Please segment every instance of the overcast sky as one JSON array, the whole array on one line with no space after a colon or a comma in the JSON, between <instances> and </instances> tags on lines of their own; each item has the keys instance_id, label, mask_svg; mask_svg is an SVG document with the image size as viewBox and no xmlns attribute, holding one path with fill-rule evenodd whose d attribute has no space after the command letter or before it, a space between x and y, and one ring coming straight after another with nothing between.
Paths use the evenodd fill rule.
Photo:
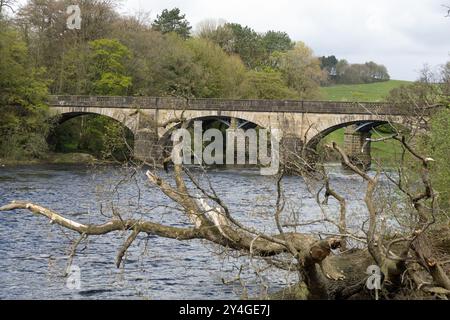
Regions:
<instances>
[{"instance_id":1,"label":"overcast sky","mask_svg":"<svg viewBox=\"0 0 450 320\"><path fill-rule=\"evenodd\" d=\"M270 30L286 31L293 40L306 42L314 51L316 55L335 55L339 58L344 58L353 63L358 63L372 60L387 66L393 79L414 80L418 77L418 72L425 63L435 66L450 60L450 18L445 18L446 10L442 5L446 3L450 6L450 0L374 0L370 1L356 0L299 0L295 1L279 0L226 0L221 1L205 0L124 0L121 11L131 13L142 10L151 12L152 19L165 8L179 7L193 27L205 19L223 19L229 22L235 22L249 26L259 32Z\"/></svg>"}]
</instances>

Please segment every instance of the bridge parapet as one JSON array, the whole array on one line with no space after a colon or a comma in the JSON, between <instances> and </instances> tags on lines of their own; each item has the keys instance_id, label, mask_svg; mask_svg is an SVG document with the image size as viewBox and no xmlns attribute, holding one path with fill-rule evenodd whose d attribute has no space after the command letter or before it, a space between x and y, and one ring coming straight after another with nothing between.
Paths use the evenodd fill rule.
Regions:
<instances>
[{"instance_id":1,"label":"bridge parapet","mask_svg":"<svg viewBox=\"0 0 450 320\"><path fill-rule=\"evenodd\" d=\"M49 100L50 106L67 107L88 107L111 108L150 109L187 110L212 110L252 112L277 112L300 113L319 113L342 114L367 114L390 115L406 115L411 113L394 105L382 102L343 102L321 101L274 100L242 100L220 99L185 99L165 97L145 97L99 96L51 96Z\"/></svg>"}]
</instances>

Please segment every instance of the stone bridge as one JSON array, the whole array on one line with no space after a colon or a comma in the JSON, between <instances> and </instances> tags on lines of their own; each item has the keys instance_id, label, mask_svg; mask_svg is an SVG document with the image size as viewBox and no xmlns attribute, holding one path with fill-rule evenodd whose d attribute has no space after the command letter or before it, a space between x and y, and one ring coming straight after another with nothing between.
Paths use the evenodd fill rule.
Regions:
<instances>
[{"instance_id":1,"label":"stone bridge","mask_svg":"<svg viewBox=\"0 0 450 320\"><path fill-rule=\"evenodd\" d=\"M194 120L217 119L229 124L234 123L243 127L249 124L268 129L272 128L281 129L287 145L297 146L306 143L310 147L315 148L320 139L335 130L346 127L345 136L345 149L350 156L358 156L370 164L370 143L365 143L367 138L374 127L388 123L402 124L406 118L406 112L386 103L348 102L271 100L192 99L145 97L113 97L91 96L51 96L49 101L50 109L56 114L60 114L62 122L74 117L86 114L97 114L109 117L118 121L127 127L134 133L135 141L135 154L137 158L145 159L154 153L158 144L167 136L177 119Z\"/></svg>"}]
</instances>

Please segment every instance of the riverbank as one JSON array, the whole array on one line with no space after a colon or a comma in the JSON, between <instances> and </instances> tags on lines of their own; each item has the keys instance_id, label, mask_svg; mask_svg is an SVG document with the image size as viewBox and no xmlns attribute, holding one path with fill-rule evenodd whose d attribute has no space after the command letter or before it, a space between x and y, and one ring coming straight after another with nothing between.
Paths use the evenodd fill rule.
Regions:
<instances>
[{"instance_id":1,"label":"riverbank","mask_svg":"<svg viewBox=\"0 0 450 320\"><path fill-rule=\"evenodd\" d=\"M49 153L46 157L38 159L25 159L21 160L13 159L4 159L0 158L0 167L22 165L29 165L52 164L81 164L85 165L100 164L108 164L111 162L104 160L100 160L89 154L81 153Z\"/></svg>"}]
</instances>

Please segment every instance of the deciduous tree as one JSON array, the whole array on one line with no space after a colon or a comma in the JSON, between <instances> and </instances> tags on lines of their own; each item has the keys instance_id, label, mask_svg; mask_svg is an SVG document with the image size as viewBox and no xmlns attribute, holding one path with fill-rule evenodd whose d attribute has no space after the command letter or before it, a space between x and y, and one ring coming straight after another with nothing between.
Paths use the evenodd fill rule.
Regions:
<instances>
[{"instance_id":1,"label":"deciduous tree","mask_svg":"<svg viewBox=\"0 0 450 320\"><path fill-rule=\"evenodd\" d=\"M320 84L323 80L325 76L324 72L320 69L320 60L313 55L313 51L303 43L299 41L296 45L294 49L282 54L278 58L279 60L277 64L287 85L295 90L301 99L311 99L317 96Z\"/></svg>"},{"instance_id":2,"label":"deciduous tree","mask_svg":"<svg viewBox=\"0 0 450 320\"><path fill-rule=\"evenodd\" d=\"M48 92L48 82L44 77L44 70L35 68L30 61L26 44L17 32L6 21L0 21L0 110L1 114L0 121L0 157L13 158L39 157L46 149L47 145L45 139L50 127L48 120L47 107L45 103Z\"/></svg>"},{"instance_id":3,"label":"deciduous tree","mask_svg":"<svg viewBox=\"0 0 450 320\"><path fill-rule=\"evenodd\" d=\"M109 95L126 95L129 88L132 82L132 78L125 74L125 63L126 59L129 59L131 54L128 48L116 40L105 39L101 39L90 42L89 68L89 72L92 84L92 94Z\"/></svg>"}]
</instances>

